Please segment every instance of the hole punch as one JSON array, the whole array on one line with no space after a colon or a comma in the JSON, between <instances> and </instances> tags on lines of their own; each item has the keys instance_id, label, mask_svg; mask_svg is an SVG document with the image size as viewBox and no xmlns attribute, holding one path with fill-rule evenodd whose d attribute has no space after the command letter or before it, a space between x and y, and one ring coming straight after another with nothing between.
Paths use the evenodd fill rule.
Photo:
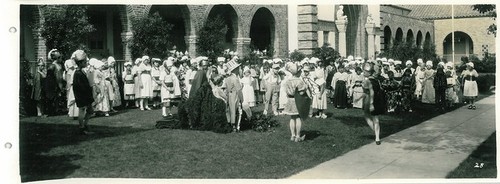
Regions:
<instances>
[{"instance_id":1,"label":"hole punch","mask_svg":"<svg viewBox=\"0 0 500 184\"><path fill-rule=\"evenodd\" d=\"M17 31L18 30L14 27L10 27L9 30L10 33L16 33Z\"/></svg>"},{"instance_id":2,"label":"hole punch","mask_svg":"<svg viewBox=\"0 0 500 184\"><path fill-rule=\"evenodd\" d=\"M8 143L5 143L4 147L7 149L9 149L13 146L12 145L10 142L6 142Z\"/></svg>"}]
</instances>

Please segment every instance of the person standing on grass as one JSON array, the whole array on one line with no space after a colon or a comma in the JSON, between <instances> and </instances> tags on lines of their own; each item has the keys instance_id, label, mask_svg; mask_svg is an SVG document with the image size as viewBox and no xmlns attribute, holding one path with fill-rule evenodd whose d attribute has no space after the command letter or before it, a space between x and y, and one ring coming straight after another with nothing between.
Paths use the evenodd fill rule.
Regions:
<instances>
[{"instance_id":1,"label":"person standing on grass","mask_svg":"<svg viewBox=\"0 0 500 184\"><path fill-rule=\"evenodd\" d=\"M269 102L271 102L271 107L274 114L274 115L278 115L278 100L279 96L281 79L278 73L280 68L279 64L272 64L271 71L266 74L261 81L265 81L265 90L264 108L263 115L267 115L268 111Z\"/></svg>"},{"instance_id":2,"label":"person standing on grass","mask_svg":"<svg viewBox=\"0 0 500 184\"><path fill-rule=\"evenodd\" d=\"M347 108L347 101L348 103L347 94L347 83L349 76L350 75L346 73L343 65L339 65L338 70L338 71L333 77L331 85L333 87L334 93L334 107L341 109L343 109Z\"/></svg>"},{"instance_id":3,"label":"person standing on grass","mask_svg":"<svg viewBox=\"0 0 500 184\"><path fill-rule=\"evenodd\" d=\"M363 108L365 119L367 123L374 132L375 134L375 140L377 145L381 145L380 136L380 127L378 115L385 113L386 109L384 94L384 92L381 87L380 83L373 74L376 73L373 65L367 62L363 66L363 71L365 78L362 85L364 93L363 102Z\"/></svg>"},{"instance_id":4,"label":"person standing on grass","mask_svg":"<svg viewBox=\"0 0 500 184\"><path fill-rule=\"evenodd\" d=\"M78 108L75 103L74 94L72 86L73 80L73 76L76 69L78 67L73 59L67 59L64 64L66 69L64 76L64 78L66 82L66 92L67 98L68 116L74 119L77 119L78 115Z\"/></svg>"},{"instance_id":5,"label":"person standing on grass","mask_svg":"<svg viewBox=\"0 0 500 184\"><path fill-rule=\"evenodd\" d=\"M476 70L474 68L474 63L470 62L466 64L466 70L463 71L461 75L462 77L462 84L464 85L463 96L468 100L470 104L467 109L471 109L475 110L476 108L475 103L475 99L478 95L478 88L476 80L478 78L478 74Z\"/></svg>"},{"instance_id":6,"label":"person standing on grass","mask_svg":"<svg viewBox=\"0 0 500 184\"><path fill-rule=\"evenodd\" d=\"M160 79L161 71L160 66L161 60L158 58L152 58L153 63L151 73L152 78L152 82L153 98L152 96L153 106L155 108L157 108L162 101L161 96L161 86L162 84Z\"/></svg>"},{"instance_id":7,"label":"person standing on grass","mask_svg":"<svg viewBox=\"0 0 500 184\"><path fill-rule=\"evenodd\" d=\"M447 82L447 78L442 67L440 67L438 68L434 78L434 86L433 84L435 91L435 103L437 107L437 110L444 111L446 106L446 96Z\"/></svg>"},{"instance_id":8,"label":"person standing on grass","mask_svg":"<svg viewBox=\"0 0 500 184\"><path fill-rule=\"evenodd\" d=\"M87 56L83 50L77 50L74 54L74 59L79 68L74 72L73 81L73 90L77 106L79 109L78 119L80 132L81 134L86 135L91 134L88 124L89 119L93 112L93 108L92 105L94 101L93 94L93 90L89 81L87 77L86 71L84 69L88 66Z\"/></svg>"},{"instance_id":9,"label":"person standing on grass","mask_svg":"<svg viewBox=\"0 0 500 184\"><path fill-rule=\"evenodd\" d=\"M37 111L37 116L40 117L47 117L44 113L44 103L45 91L44 84L47 73L46 69L46 65L43 59L44 58L41 58L38 60L36 73L33 82L33 86L32 90L31 97L35 102Z\"/></svg>"},{"instance_id":10,"label":"person standing on grass","mask_svg":"<svg viewBox=\"0 0 500 184\"><path fill-rule=\"evenodd\" d=\"M302 126L302 118L307 118L309 112L310 104L303 104L305 98L310 98L311 94L307 91L307 86L301 78L301 72L299 72L299 68L296 63L288 63L286 67L288 71L292 74L292 78L291 78L286 82L286 86L287 102L284 110L284 114L291 116L289 124L291 133L290 141L299 142L305 140L305 135L301 136L300 134Z\"/></svg>"},{"instance_id":11,"label":"person standing on grass","mask_svg":"<svg viewBox=\"0 0 500 184\"><path fill-rule=\"evenodd\" d=\"M152 98L153 94L152 83L152 78L151 73L152 67L150 63L150 59L149 56L143 56L142 58L142 62L139 66L138 70L140 82L140 95L141 93L139 105L140 105L140 110L152 110L149 106L149 99Z\"/></svg>"},{"instance_id":12,"label":"person standing on grass","mask_svg":"<svg viewBox=\"0 0 500 184\"><path fill-rule=\"evenodd\" d=\"M142 62L142 58L137 58L134 63L135 64L132 68L131 71L134 78L134 91L135 103L135 107L138 108L140 107L141 91L141 87L140 87L142 82L140 79L139 66L140 66Z\"/></svg>"},{"instance_id":13,"label":"person standing on grass","mask_svg":"<svg viewBox=\"0 0 500 184\"><path fill-rule=\"evenodd\" d=\"M433 84L435 75L435 71L433 68L433 62L429 60L429 61L426 62L426 69L424 72L424 77L422 87L422 103L427 103L431 104L435 103L435 91L434 86Z\"/></svg>"},{"instance_id":14,"label":"person standing on grass","mask_svg":"<svg viewBox=\"0 0 500 184\"><path fill-rule=\"evenodd\" d=\"M241 109L241 107L243 100L242 86L239 78L240 72L240 64L235 61L237 60L232 60L227 63L227 71L231 74L225 79L227 98L228 96L228 104L227 108L228 108L226 115L229 120L233 128L233 132L240 132L240 126L239 122L236 117L237 113L237 110ZM238 121L238 124L235 122Z\"/></svg>"},{"instance_id":15,"label":"person standing on grass","mask_svg":"<svg viewBox=\"0 0 500 184\"><path fill-rule=\"evenodd\" d=\"M121 100L122 100L120 91L118 81L117 73L115 69L116 60L111 56L109 56L107 60L109 68L111 86L112 86L113 95L111 95L115 98L110 99L111 101L111 111L115 112L117 111L113 108L115 107L119 107L123 104L121 104Z\"/></svg>"},{"instance_id":16,"label":"person standing on grass","mask_svg":"<svg viewBox=\"0 0 500 184\"><path fill-rule=\"evenodd\" d=\"M122 77L124 85L123 90L124 88L124 94L125 106L127 107L131 107L130 102L132 102L135 100L134 85L134 77L132 71L132 62L128 61L124 63L125 68L123 74L122 72Z\"/></svg>"}]
</instances>

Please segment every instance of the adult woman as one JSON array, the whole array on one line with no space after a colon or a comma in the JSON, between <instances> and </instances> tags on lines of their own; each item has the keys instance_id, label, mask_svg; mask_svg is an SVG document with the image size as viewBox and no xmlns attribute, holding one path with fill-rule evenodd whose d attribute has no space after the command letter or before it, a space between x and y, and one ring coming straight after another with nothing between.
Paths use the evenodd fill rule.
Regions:
<instances>
[{"instance_id":1,"label":"adult woman","mask_svg":"<svg viewBox=\"0 0 500 184\"><path fill-rule=\"evenodd\" d=\"M432 104L435 103L435 95L434 82L435 70L432 69L433 65L432 61L427 61L426 64L426 69L424 72L424 76L422 88L422 103L428 103Z\"/></svg>"},{"instance_id":2,"label":"adult woman","mask_svg":"<svg viewBox=\"0 0 500 184\"><path fill-rule=\"evenodd\" d=\"M384 113L386 108L384 94L383 89L382 91L379 81L372 75L375 73L373 65L370 63L364 63L363 67L363 71L365 78L362 85L364 94L363 101L363 108L365 119L367 123L374 132L375 134L375 140L377 145L381 145L380 136L380 128L378 116L379 115Z\"/></svg>"},{"instance_id":3,"label":"adult woman","mask_svg":"<svg viewBox=\"0 0 500 184\"><path fill-rule=\"evenodd\" d=\"M355 74L354 72L351 76L350 88L350 96L352 96L352 104L354 108L362 108L363 93L362 84L364 79L364 75L362 74L362 70L360 67L356 67L355 70Z\"/></svg>"},{"instance_id":4,"label":"adult woman","mask_svg":"<svg viewBox=\"0 0 500 184\"><path fill-rule=\"evenodd\" d=\"M149 108L149 99L153 97L152 80L151 72L152 68L151 63L150 65L150 60L149 56L143 56L142 59L143 62L139 65L138 71L139 75L139 79L141 83L140 86L140 100L139 104L140 106L140 110L151 110L151 108Z\"/></svg>"},{"instance_id":5,"label":"adult woman","mask_svg":"<svg viewBox=\"0 0 500 184\"><path fill-rule=\"evenodd\" d=\"M475 103L475 99L478 95L478 88L476 80L478 76L477 72L474 68L474 63L470 62L466 64L467 69L463 71L461 75L464 86L463 95L469 102L470 104L467 109L471 109L475 110L476 108Z\"/></svg>"}]
</instances>

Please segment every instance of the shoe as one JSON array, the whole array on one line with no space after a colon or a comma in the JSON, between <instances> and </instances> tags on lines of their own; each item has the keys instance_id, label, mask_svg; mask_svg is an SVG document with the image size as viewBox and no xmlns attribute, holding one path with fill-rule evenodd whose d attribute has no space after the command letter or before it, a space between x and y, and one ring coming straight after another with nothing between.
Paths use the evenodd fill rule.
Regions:
<instances>
[{"instance_id":1,"label":"shoe","mask_svg":"<svg viewBox=\"0 0 500 184\"><path fill-rule=\"evenodd\" d=\"M290 139L290 141L293 141L291 142L295 141L296 137L297 136L292 135Z\"/></svg>"},{"instance_id":2,"label":"shoe","mask_svg":"<svg viewBox=\"0 0 500 184\"><path fill-rule=\"evenodd\" d=\"M300 142L304 140L305 140L305 135L304 135L300 137L296 137L295 142Z\"/></svg>"},{"instance_id":3,"label":"shoe","mask_svg":"<svg viewBox=\"0 0 500 184\"><path fill-rule=\"evenodd\" d=\"M147 110L153 110L149 107L144 108Z\"/></svg>"},{"instance_id":4,"label":"shoe","mask_svg":"<svg viewBox=\"0 0 500 184\"><path fill-rule=\"evenodd\" d=\"M267 110L264 110L263 113L263 115L267 115Z\"/></svg>"},{"instance_id":5,"label":"shoe","mask_svg":"<svg viewBox=\"0 0 500 184\"><path fill-rule=\"evenodd\" d=\"M472 105L470 105L469 104L468 109L472 109Z\"/></svg>"},{"instance_id":6,"label":"shoe","mask_svg":"<svg viewBox=\"0 0 500 184\"><path fill-rule=\"evenodd\" d=\"M376 145L380 145L381 143L381 141L376 141Z\"/></svg>"},{"instance_id":7,"label":"shoe","mask_svg":"<svg viewBox=\"0 0 500 184\"><path fill-rule=\"evenodd\" d=\"M144 108L140 108L141 111L144 111Z\"/></svg>"},{"instance_id":8,"label":"shoe","mask_svg":"<svg viewBox=\"0 0 500 184\"><path fill-rule=\"evenodd\" d=\"M279 112L275 111L272 113L275 115L280 115Z\"/></svg>"},{"instance_id":9,"label":"shoe","mask_svg":"<svg viewBox=\"0 0 500 184\"><path fill-rule=\"evenodd\" d=\"M308 115L309 118L313 117L311 116L313 115Z\"/></svg>"},{"instance_id":10,"label":"shoe","mask_svg":"<svg viewBox=\"0 0 500 184\"><path fill-rule=\"evenodd\" d=\"M412 111L410 108L409 112L411 113Z\"/></svg>"},{"instance_id":11,"label":"shoe","mask_svg":"<svg viewBox=\"0 0 500 184\"><path fill-rule=\"evenodd\" d=\"M107 113L104 114L106 115L104 116L109 117L109 114Z\"/></svg>"},{"instance_id":12,"label":"shoe","mask_svg":"<svg viewBox=\"0 0 500 184\"><path fill-rule=\"evenodd\" d=\"M167 115L170 116L170 117L174 115L170 113Z\"/></svg>"},{"instance_id":13,"label":"shoe","mask_svg":"<svg viewBox=\"0 0 500 184\"><path fill-rule=\"evenodd\" d=\"M472 110L476 110L476 106L474 104L472 107Z\"/></svg>"},{"instance_id":14,"label":"shoe","mask_svg":"<svg viewBox=\"0 0 500 184\"><path fill-rule=\"evenodd\" d=\"M316 118L321 118L321 114L320 116L319 114L314 117Z\"/></svg>"},{"instance_id":15,"label":"shoe","mask_svg":"<svg viewBox=\"0 0 500 184\"><path fill-rule=\"evenodd\" d=\"M327 117L327 115L326 114L322 114L321 117L322 119L326 119Z\"/></svg>"}]
</instances>

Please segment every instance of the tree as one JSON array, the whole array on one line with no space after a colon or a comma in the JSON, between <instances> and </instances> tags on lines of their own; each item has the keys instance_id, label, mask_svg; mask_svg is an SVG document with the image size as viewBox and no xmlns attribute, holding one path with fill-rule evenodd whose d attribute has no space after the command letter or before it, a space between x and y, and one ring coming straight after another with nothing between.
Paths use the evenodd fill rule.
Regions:
<instances>
[{"instance_id":1,"label":"tree","mask_svg":"<svg viewBox=\"0 0 500 184\"><path fill-rule=\"evenodd\" d=\"M291 55L289 56L291 61L299 61L303 60L306 56L301 52L297 50L295 50L289 54Z\"/></svg>"},{"instance_id":2,"label":"tree","mask_svg":"<svg viewBox=\"0 0 500 184\"><path fill-rule=\"evenodd\" d=\"M89 23L87 12L87 6L75 5L47 5L44 7L51 11L45 11L44 16L44 21L37 25L40 31L40 35L46 40L46 45L49 50L54 48L58 50L68 58L72 52L78 49L82 49L86 50L87 35L95 30L94 26Z\"/></svg>"},{"instance_id":3,"label":"tree","mask_svg":"<svg viewBox=\"0 0 500 184\"><path fill-rule=\"evenodd\" d=\"M164 58L170 55L169 48L172 48L173 44L170 40L170 33L174 25L168 23L160 16L158 12L156 12L147 16L136 18L132 20L132 26L133 38L129 40L129 46L131 50L132 57L135 58L145 55L152 57Z\"/></svg>"},{"instance_id":4,"label":"tree","mask_svg":"<svg viewBox=\"0 0 500 184\"><path fill-rule=\"evenodd\" d=\"M199 54L206 56L213 60L219 55L223 53L224 47L225 36L228 28L221 16L216 16L216 17L208 19L201 29L199 33L198 44Z\"/></svg>"},{"instance_id":5,"label":"tree","mask_svg":"<svg viewBox=\"0 0 500 184\"><path fill-rule=\"evenodd\" d=\"M496 15L497 17L496 10L496 5L494 4L479 4L475 5L472 5L472 9L482 14L485 14L490 17L494 19L492 20L496 20ZM488 34L493 34L496 38L496 33L497 27L495 23L494 23L487 28L488 32Z\"/></svg>"},{"instance_id":6,"label":"tree","mask_svg":"<svg viewBox=\"0 0 500 184\"><path fill-rule=\"evenodd\" d=\"M378 57L385 57L403 61L409 60L416 61L419 57L425 61L430 60L437 64L440 60L436 54L435 45L428 41L423 44L422 48L416 46L414 42L398 41L400 42L394 42L393 46L381 53Z\"/></svg>"}]
</instances>

